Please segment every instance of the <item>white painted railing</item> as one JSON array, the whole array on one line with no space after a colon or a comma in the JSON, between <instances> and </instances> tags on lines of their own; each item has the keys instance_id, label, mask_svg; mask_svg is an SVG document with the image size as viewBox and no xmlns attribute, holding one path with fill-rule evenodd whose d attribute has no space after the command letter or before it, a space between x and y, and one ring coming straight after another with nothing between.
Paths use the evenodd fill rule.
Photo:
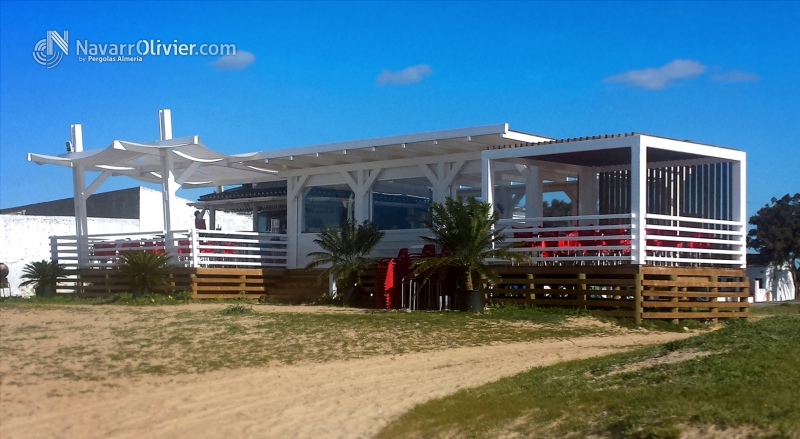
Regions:
<instances>
[{"instance_id":1,"label":"white painted railing","mask_svg":"<svg viewBox=\"0 0 800 439\"><path fill-rule=\"evenodd\" d=\"M86 260L79 264L78 248L79 244L76 236L51 236L51 258L71 269L79 266L89 267L102 267L114 264L125 251L140 251L171 254L173 265L189 267L232 267L239 268L262 267L285 268L287 260L287 250L286 235L251 232L229 232L191 229L172 231L167 234L160 232L143 232L90 235L83 244L86 248Z\"/></svg>"},{"instance_id":2,"label":"white painted railing","mask_svg":"<svg viewBox=\"0 0 800 439\"><path fill-rule=\"evenodd\" d=\"M646 259L650 265L719 265L733 267L744 267L746 263L746 227L740 222L650 214L646 214Z\"/></svg>"},{"instance_id":3,"label":"white painted railing","mask_svg":"<svg viewBox=\"0 0 800 439\"><path fill-rule=\"evenodd\" d=\"M633 254L637 244L637 235L631 224L632 215L599 215L513 219L501 220L498 225L502 227L507 238L503 243L514 251L528 255L533 263L550 264L576 263L594 265L602 265L634 262ZM736 267L745 265L746 230L742 222L647 214L645 232L643 238L646 264L672 266L721 266Z\"/></svg>"},{"instance_id":4,"label":"white painted railing","mask_svg":"<svg viewBox=\"0 0 800 439\"><path fill-rule=\"evenodd\" d=\"M619 214L617 215L593 215L515 219L500 220L497 225L504 228L506 240L502 243L513 251L527 255L533 263L546 265L568 263L595 264L612 264L629 263L633 260L632 251L631 214Z\"/></svg>"}]
</instances>

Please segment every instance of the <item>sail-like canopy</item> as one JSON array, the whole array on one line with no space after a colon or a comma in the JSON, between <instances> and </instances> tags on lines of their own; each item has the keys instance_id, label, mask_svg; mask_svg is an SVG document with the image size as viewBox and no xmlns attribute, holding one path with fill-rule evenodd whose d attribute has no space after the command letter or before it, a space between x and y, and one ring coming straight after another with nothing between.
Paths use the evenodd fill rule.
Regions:
<instances>
[{"instance_id":1,"label":"sail-like canopy","mask_svg":"<svg viewBox=\"0 0 800 439\"><path fill-rule=\"evenodd\" d=\"M71 167L82 164L85 171L110 171L112 175L124 175L144 182L161 183L161 158L162 154L171 154L172 162L177 184L187 187L202 187L258 181L267 181L276 179L277 171L249 166L241 163L246 157L222 154L209 149L200 141L199 136L189 136L174 139L142 143L116 140L106 148L67 153L55 156L32 153L28 153L28 160L38 164L52 164Z\"/></svg>"}]
</instances>

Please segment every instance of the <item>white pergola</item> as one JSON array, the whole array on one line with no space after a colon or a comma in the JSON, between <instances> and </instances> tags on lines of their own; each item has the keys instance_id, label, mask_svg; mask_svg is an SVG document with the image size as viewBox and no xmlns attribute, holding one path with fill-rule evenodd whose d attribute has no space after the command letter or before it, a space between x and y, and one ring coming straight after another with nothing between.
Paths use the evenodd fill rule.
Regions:
<instances>
[{"instance_id":1,"label":"white pergola","mask_svg":"<svg viewBox=\"0 0 800 439\"><path fill-rule=\"evenodd\" d=\"M161 184L164 209L164 233L168 235L174 222L175 193L179 187L194 188L283 180L287 181L288 245L290 260L297 260L297 246L298 224L301 218L298 202L304 188L311 184L347 184L355 194L355 218L359 221L369 219L369 198L371 189L378 180L408 177L409 170L428 179L433 189L433 200L442 202L451 193L457 177L468 168L480 173L480 152L497 145L517 145L553 140L549 138L510 130L507 124L501 124L368 139L311 146L228 155L216 152L203 145L198 136L172 138L171 112L168 108L158 111L159 139L151 142L113 141L111 145L100 149L84 150L81 124L71 125L72 152L60 155L28 154L28 161L40 164L53 164L72 168L79 261L87 261L87 223L86 200L109 176L127 176L141 181ZM93 171L101 174L87 186L84 173Z\"/></svg>"},{"instance_id":2,"label":"white pergola","mask_svg":"<svg viewBox=\"0 0 800 439\"><path fill-rule=\"evenodd\" d=\"M693 166L708 164L726 163L730 165L730 216L729 221L716 221L712 218L694 218L712 224L734 223L741 240L736 248L739 254L734 263L744 268L746 257L746 246L744 242L744 233L746 222L746 153L739 150L636 133L540 142L522 147L487 150L482 153L482 199L495 205L495 188L498 181L504 178L503 173L512 173L518 178L521 173L526 192L526 218L542 217L542 180L558 174L577 176L578 187L577 212L575 219L583 225L596 221L598 212L598 175L603 172L624 170L630 172L630 199L632 264L646 264L648 220L693 220L676 214L671 216L648 213L648 169ZM678 203L673 194L667 194L671 203ZM714 181L705 181L705 185L715 185Z\"/></svg>"}]
</instances>

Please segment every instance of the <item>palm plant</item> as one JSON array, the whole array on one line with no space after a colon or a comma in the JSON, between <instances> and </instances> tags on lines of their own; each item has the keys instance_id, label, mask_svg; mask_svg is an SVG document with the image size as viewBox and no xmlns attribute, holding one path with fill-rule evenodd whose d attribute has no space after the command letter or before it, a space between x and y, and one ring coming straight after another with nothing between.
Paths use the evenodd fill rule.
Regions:
<instances>
[{"instance_id":1,"label":"palm plant","mask_svg":"<svg viewBox=\"0 0 800 439\"><path fill-rule=\"evenodd\" d=\"M35 296L48 297L54 296L56 284L62 279L66 278L66 270L64 266L55 261L42 260L37 262L31 262L24 266L21 278L25 280L19 286L23 286L34 285Z\"/></svg>"},{"instance_id":2,"label":"palm plant","mask_svg":"<svg viewBox=\"0 0 800 439\"><path fill-rule=\"evenodd\" d=\"M423 240L436 245L443 249L443 255L439 257L423 258L415 261L413 273L417 275L424 274L423 282L438 270L447 267L455 268L463 273L464 287L465 291L474 291L480 275L492 280L497 279L497 274L483 262L487 259L496 259L518 261L527 261L527 256L511 251L506 247L497 247L505 238L502 228L495 228L499 218L497 212L494 212L490 203L482 202L472 197L463 200L459 197L453 198L447 197L444 203L431 203L431 222L426 222L434 236L430 237L422 236Z\"/></svg>"},{"instance_id":3,"label":"palm plant","mask_svg":"<svg viewBox=\"0 0 800 439\"><path fill-rule=\"evenodd\" d=\"M344 291L343 298L345 304L349 303L353 290L360 282L360 274L381 259L366 257L383 238L385 233L379 230L376 224L366 221L359 226L354 219L347 219L341 229L327 227L322 230L314 241L323 251L313 252L307 255L313 258L307 265L307 269L330 264L322 273L320 278L332 275L336 282L337 290Z\"/></svg>"},{"instance_id":4,"label":"palm plant","mask_svg":"<svg viewBox=\"0 0 800 439\"><path fill-rule=\"evenodd\" d=\"M171 268L169 264L171 256L161 253L153 253L142 251L126 251L118 262L119 268L123 278L127 281L131 288L131 292L134 298L150 293L156 287L167 284Z\"/></svg>"}]
</instances>

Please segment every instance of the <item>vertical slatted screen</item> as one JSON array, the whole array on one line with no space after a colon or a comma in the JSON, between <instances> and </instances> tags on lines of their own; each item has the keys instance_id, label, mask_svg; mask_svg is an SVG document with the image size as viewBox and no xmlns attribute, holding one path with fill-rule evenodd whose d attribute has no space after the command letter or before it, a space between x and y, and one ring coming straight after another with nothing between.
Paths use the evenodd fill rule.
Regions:
<instances>
[{"instance_id":1,"label":"vertical slatted screen","mask_svg":"<svg viewBox=\"0 0 800 439\"><path fill-rule=\"evenodd\" d=\"M702 165L649 168L647 172L647 212L655 214L723 220L731 220L731 172L729 162ZM617 171L601 172L599 176L599 214L622 214L631 212L631 192L630 171Z\"/></svg>"}]
</instances>

